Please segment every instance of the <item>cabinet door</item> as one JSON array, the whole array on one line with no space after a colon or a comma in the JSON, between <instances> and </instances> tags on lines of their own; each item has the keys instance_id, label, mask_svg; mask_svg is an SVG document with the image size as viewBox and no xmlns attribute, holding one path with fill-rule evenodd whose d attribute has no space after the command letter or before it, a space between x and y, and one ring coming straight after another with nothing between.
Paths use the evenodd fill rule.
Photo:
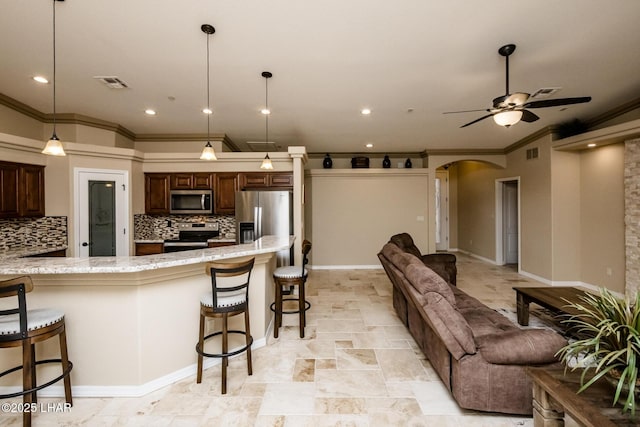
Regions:
<instances>
[{"instance_id":1,"label":"cabinet door","mask_svg":"<svg viewBox=\"0 0 640 427\"><path fill-rule=\"evenodd\" d=\"M20 167L20 182L18 195L20 216L30 216L28 217L44 216L45 212L44 181L44 167L35 165L24 165Z\"/></svg>"},{"instance_id":2,"label":"cabinet door","mask_svg":"<svg viewBox=\"0 0 640 427\"><path fill-rule=\"evenodd\" d=\"M193 181L193 189L206 189L208 190L213 189L213 174L207 173L194 173L192 183Z\"/></svg>"},{"instance_id":3,"label":"cabinet door","mask_svg":"<svg viewBox=\"0 0 640 427\"><path fill-rule=\"evenodd\" d=\"M168 214L170 206L170 192L169 188L170 174L154 173L145 174L145 212L148 214Z\"/></svg>"},{"instance_id":4,"label":"cabinet door","mask_svg":"<svg viewBox=\"0 0 640 427\"><path fill-rule=\"evenodd\" d=\"M19 178L19 165L12 163L0 163L0 217L15 217L19 216L18 192Z\"/></svg>"},{"instance_id":5,"label":"cabinet door","mask_svg":"<svg viewBox=\"0 0 640 427\"><path fill-rule=\"evenodd\" d=\"M171 173L170 176L170 189L177 190L187 190L193 188L193 174L189 173Z\"/></svg>"},{"instance_id":6,"label":"cabinet door","mask_svg":"<svg viewBox=\"0 0 640 427\"><path fill-rule=\"evenodd\" d=\"M216 183L214 192L215 198L214 210L216 214L235 214L235 192L239 189L238 184L238 173L215 173L215 183Z\"/></svg>"},{"instance_id":7,"label":"cabinet door","mask_svg":"<svg viewBox=\"0 0 640 427\"><path fill-rule=\"evenodd\" d=\"M164 249L163 247L163 243L135 243L135 255L137 256L157 254L163 253Z\"/></svg>"},{"instance_id":8,"label":"cabinet door","mask_svg":"<svg viewBox=\"0 0 640 427\"><path fill-rule=\"evenodd\" d=\"M244 189L254 189L269 188L269 178L267 173L255 172L257 173L241 173L241 187L244 191Z\"/></svg>"},{"instance_id":9,"label":"cabinet door","mask_svg":"<svg viewBox=\"0 0 640 427\"><path fill-rule=\"evenodd\" d=\"M270 173L269 176L269 186L272 187L293 188L293 173Z\"/></svg>"}]
</instances>

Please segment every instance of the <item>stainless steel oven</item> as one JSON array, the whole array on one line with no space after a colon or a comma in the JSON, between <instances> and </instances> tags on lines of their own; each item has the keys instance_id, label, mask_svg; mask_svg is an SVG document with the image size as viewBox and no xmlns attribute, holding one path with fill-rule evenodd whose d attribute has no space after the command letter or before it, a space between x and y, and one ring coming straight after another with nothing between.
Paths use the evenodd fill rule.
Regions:
<instances>
[{"instance_id":1,"label":"stainless steel oven","mask_svg":"<svg viewBox=\"0 0 640 427\"><path fill-rule=\"evenodd\" d=\"M174 252L198 249L204 249L208 247L208 240L219 236L219 228L217 223L201 223L178 223L176 226L179 232L178 239L168 240L164 240L164 252Z\"/></svg>"},{"instance_id":2,"label":"stainless steel oven","mask_svg":"<svg viewBox=\"0 0 640 427\"><path fill-rule=\"evenodd\" d=\"M175 214L213 214L213 192L210 190L171 190L170 195L170 213Z\"/></svg>"}]
</instances>

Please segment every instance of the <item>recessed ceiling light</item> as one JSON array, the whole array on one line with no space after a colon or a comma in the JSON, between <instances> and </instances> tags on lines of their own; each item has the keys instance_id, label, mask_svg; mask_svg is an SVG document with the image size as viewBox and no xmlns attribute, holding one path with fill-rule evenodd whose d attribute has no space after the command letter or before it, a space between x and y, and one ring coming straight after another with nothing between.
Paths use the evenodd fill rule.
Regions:
<instances>
[{"instance_id":1,"label":"recessed ceiling light","mask_svg":"<svg viewBox=\"0 0 640 427\"><path fill-rule=\"evenodd\" d=\"M145 114L150 115L152 116L157 114L155 110L151 109L146 109L145 112Z\"/></svg>"},{"instance_id":2,"label":"recessed ceiling light","mask_svg":"<svg viewBox=\"0 0 640 427\"><path fill-rule=\"evenodd\" d=\"M590 148L596 147L596 144L594 143L590 143L586 146Z\"/></svg>"},{"instance_id":3,"label":"recessed ceiling light","mask_svg":"<svg viewBox=\"0 0 640 427\"><path fill-rule=\"evenodd\" d=\"M264 109L261 109L261 113L264 115L268 115L270 114L270 110L266 108L262 108Z\"/></svg>"},{"instance_id":4,"label":"recessed ceiling light","mask_svg":"<svg viewBox=\"0 0 640 427\"><path fill-rule=\"evenodd\" d=\"M364 146L367 148L373 148L374 145L372 143L368 143Z\"/></svg>"},{"instance_id":5,"label":"recessed ceiling light","mask_svg":"<svg viewBox=\"0 0 640 427\"><path fill-rule=\"evenodd\" d=\"M34 76L33 79L34 80L39 83L45 84L49 83L48 79L42 76Z\"/></svg>"},{"instance_id":6,"label":"recessed ceiling light","mask_svg":"<svg viewBox=\"0 0 640 427\"><path fill-rule=\"evenodd\" d=\"M205 108L201 111L205 114L212 114L213 112L212 110L208 108Z\"/></svg>"},{"instance_id":7,"label":"recessed ceiling light","mask_svg":"<svg viewBox=\"0 0 640 427\"><path fill-rule=\"evenodd\" d=\"M371 110L369 108L365 108L361 110L361 114L364 115L369 115L371 114Z\"/></svg>"}]
</instances>

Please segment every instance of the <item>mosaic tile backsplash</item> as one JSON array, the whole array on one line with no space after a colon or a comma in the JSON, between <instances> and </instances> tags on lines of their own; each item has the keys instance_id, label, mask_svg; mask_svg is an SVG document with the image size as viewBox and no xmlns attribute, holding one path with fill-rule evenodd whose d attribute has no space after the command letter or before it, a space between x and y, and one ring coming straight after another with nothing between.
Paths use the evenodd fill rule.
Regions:
<instances>
[{"instance_id":1,"label":"mosaic tile backsplash","mask_svg":"<svg viewBox=\"0 0 640 427\"><path fill-rule=\"evenodd\" d=\"M176 223L197 222L218 222L220 235L224 236L230 233L235 233L235 217L231 215L214 215L210 216L196 215L169 215L163 216L140 214L134 215L134 240L167 239L177 239L179 233L176 227Z\"/></svg>"},{"instance_id":2,"label":"mosaic tile backsplash","mask_svg":"<svg viewBox=\"0 0 640 427\"><path fill-rule=\"evenodd\" d=\"M20 249L30 247L65 246L68 244L67 237L67 216L48 216L50 217L32 218L0 219L0 250Z\"/></svg>"}]
</instances>

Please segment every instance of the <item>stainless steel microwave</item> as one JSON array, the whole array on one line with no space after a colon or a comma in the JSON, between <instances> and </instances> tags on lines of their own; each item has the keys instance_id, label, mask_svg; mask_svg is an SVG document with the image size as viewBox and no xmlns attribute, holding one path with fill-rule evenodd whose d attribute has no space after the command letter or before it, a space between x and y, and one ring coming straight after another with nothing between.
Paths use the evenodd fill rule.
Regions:
<instances>
[{"instance_id":1,"label":"stainless steel microwave","mask_svg":"<svg viewBox=\"0 0 640 427\"><path fill-rule=\"evenodd\" d=\"M213 214L213 192L210 190L171 190L170 195L170 213L175 214Z\"/></svg>"}]
</instances>

